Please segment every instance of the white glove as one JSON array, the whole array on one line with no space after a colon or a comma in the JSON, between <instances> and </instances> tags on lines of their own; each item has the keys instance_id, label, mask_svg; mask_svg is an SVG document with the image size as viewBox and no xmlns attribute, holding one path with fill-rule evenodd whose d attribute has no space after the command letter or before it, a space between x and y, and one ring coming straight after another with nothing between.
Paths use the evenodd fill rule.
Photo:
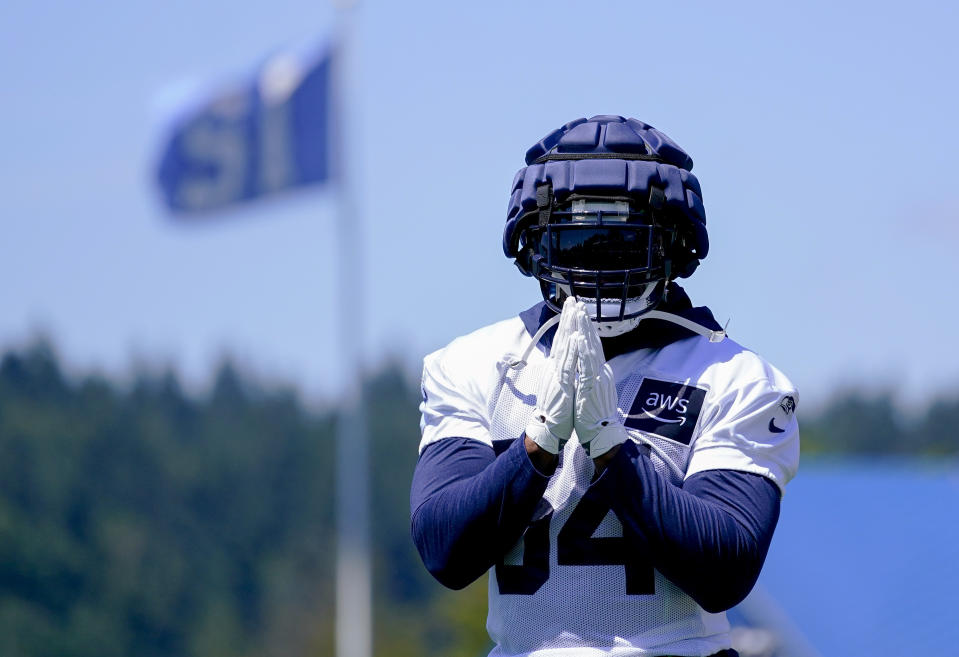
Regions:
<instances>
[{"instance_id":1,"label":"white glove","mask_svg":"<svg viewBox=\"0 0 959 657\"><path fill-rule=\"evenodd\" d=\"M600 338L592 321L586 315L584 319L578 317L578 334L573 338L577 343L579 375L576 382L574 426L578 439L590 457L594 459L627 440L628 435L618 413L618 396L612 371L605 359Z\"/></svg>"},{"instance_id":2,"label":"white glove","mask_svg":"<svg viewBox=\"0 0 959 657\"><path fill-rule=\"evenodd\" d=\"M576 329L578 311L574 299L569 297L563 307L560 320L536 395L537 405L532 418L526 428L526 435L541 448L553 454L559 453L571 436L573 428L575 379L577 358L576 341L571 339Z\"/></svg>"}]
</instances>

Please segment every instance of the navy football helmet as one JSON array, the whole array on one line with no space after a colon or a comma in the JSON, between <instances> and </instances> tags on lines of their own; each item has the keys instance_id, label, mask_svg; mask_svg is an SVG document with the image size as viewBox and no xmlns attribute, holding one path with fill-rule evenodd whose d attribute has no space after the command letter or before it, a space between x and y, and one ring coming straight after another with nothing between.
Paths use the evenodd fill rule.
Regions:
<instances>
[{"instance_id":1,"label":"navy football helmet","mask_svg":"<svg viewBox=\"0 0 959 657\"><path fill-rule=\"evenodd\" d=\"M566 296L574 295L586 303L602 334L613 335L632 329L640 316L660 303L669 279L690 276L709 251L700 186L691 172L693 160L667 136L639 120L605 115L575 120L552 132L527 151L526 164L514 178L504 234L504 250L524 274L538 278L546 304L559 313Z\"/></svg>"}]
</instances>

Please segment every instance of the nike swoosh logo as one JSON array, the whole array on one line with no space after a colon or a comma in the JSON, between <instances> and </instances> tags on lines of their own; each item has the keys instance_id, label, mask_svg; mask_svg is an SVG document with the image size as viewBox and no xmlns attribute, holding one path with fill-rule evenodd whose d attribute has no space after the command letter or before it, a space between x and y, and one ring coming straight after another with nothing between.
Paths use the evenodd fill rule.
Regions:
<instances>
[{"instance_id":1,"label":"nike swoosh logo","mask_svg":"<svg viewBox=\"0 0 959 657\"><path fill-rule=\"evenodd\" d=\"M652 419L662 423L679 424L682 426L685 424L686 418L684 417L676 419L666 419L652 414L645 410L644 410L639 414L625 415L625 419Z\"/></svg>"},{"instance_id":2,"label":"nike swoosh logo","mask_svg":"<svg viewBox=\"0 0 959 657\"><path fill-rule=\"evenodd\" d=\"M773 433L781 433L785 432L785 429L778 428L774 423L774 419L770 419L768 427L768 430Z\"/></svg>"}]
</instances>

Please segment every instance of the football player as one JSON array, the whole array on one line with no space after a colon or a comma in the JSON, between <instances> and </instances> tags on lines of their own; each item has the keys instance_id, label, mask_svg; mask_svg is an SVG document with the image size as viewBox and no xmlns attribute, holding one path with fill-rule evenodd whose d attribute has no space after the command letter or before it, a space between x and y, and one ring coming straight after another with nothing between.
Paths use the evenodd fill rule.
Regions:
<instances>
[{"instance_id":1,"label":"football player","mask_svg":"<svg viewBox=\"0 0 959 657\"><path fill-rule=\"evenodd\" d=\"M512 186L502 246L523 274L538 279L544 301L514 317L478 330L425 357L422 384L422 439L411 491L412 535L426 567L445 586L461 589L490 569L488 627L496 656L734 655L725 612L748 595L760 572L777 522L783 489L796 472L799 455L796 388L779 370L728 337L706 307L694 307L676 279L691 275L709 250L701 192L690 157L666 135L639 120L598 115L563 125L530 148Z\"/></svg>"}]
</instances>

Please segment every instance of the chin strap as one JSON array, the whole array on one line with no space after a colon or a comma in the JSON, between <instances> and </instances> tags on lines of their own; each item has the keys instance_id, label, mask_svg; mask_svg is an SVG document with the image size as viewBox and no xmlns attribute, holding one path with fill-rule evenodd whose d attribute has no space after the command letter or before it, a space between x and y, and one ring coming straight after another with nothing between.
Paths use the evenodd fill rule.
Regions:
<instances>
[{"instance_id":1,"label":"chin strap","mask_svg":"<svg viewBox=\"0 0 959 657\"><path fill-rule=\"evenodd\" d=\"M560 314L556 314L545 322L542 325L533 336L529 344L523 352L519 359L509 362L509 367L515 369L520 369L527 364L527 360L532 351L548 330L559 323L561 316Z\"/></svg>"},{"instance_id":2,"label":"chin strap","mask_svg":"<svg viewBox=\"0 0 959 657\"><path fill-rule=\"evenodd\" d=\"M646 319L657 319L674 323L690 331L707 338L710 342L717 343L723 341L726 337L726 329L712 330L681 316L663 311L651 310L636 318L637 324ZM509 368L520 369L526 365L529 357L535 347L546 333L560 321L560 315L556 314L541 325L520 357L509 362Z\"/></svg>"},{"instance_id":3,"label":"chin strap","mask_svg":"<svg viewBox=\"0 0 959 657\"><path fill-rule=\"evenodd\" d=\"M707 328L697 323L678 315L661 311L651 310L638 317L639 322L646 319L658 319L671 322L706 338L711 342L722 342L726 337L726 333L725 329L713 330Z\"/></svg>"}]
</instances>

